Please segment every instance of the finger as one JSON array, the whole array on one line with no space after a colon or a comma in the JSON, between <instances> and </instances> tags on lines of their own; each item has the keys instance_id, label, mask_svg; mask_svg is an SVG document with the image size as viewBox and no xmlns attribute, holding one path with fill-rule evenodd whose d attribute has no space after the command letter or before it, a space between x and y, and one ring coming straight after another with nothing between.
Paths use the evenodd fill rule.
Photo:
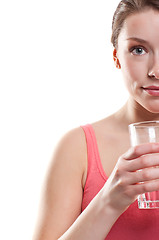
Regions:
<instances>
[{"instance_id":1,"label":"finger","mask_svg":"<svg viewBox=\"0 0 159 240\"><path fill-rule=\"evenodd\" d=\"M131 172L136 171L140 169L152 167L159 166L159 153L155 153L151 154L143 155L135 159L128 162L127 163L125 170L126 168L126 170Z\"/></svg>"},{"instance_id":2,"label":"finger","mask_svg":"<svg viewBox=\"0 0 159 240\"><path fill-rule=\"evenodd\" d=\"M123 155L123 158L126 160L131 160L146 154L155 153L159 153L159 143L144 143L146 144L141 144L131 148Z\"/></svg>"},{"instance_id":3,"label":"finger","mask_svg":"<svg viewBox=\"0 0 159 240\"><path fill-rule=\"evenodd\" d=\"M128 183L131 185L132 184L142 183L147 181L158 180L159 180L159 169L158 167L154 167L152 168L147 168L134 172L129 173Z\"/></svg>"},{"instance_id":4,"label":"finger","mask_svg":"<svg viewBox=\"0 0 159 240\"><path fill-rule=\"evenodd\" d=\"M141 194L148 192L159 191L159 180L153 180L155 181L145 182L140 184L132 185L131 187L131 191L133 195L134 193L138 195Z\"/></svg>"}]
</instances>

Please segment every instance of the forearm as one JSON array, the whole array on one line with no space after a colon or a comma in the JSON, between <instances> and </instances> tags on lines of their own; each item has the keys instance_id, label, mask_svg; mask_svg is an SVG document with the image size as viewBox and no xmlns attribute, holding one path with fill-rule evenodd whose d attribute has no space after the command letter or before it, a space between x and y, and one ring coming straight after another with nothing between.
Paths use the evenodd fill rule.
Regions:
<instances>
[{"instance_id":1,"label":"forearm","mask_svg":"<svg viewBox=\"0 0 159 240\"><path fill-rule=\"evenodd\" d=\"M103 196L103 191L101 190L88 206L81 214L73 224L59 239L60 240L89 240L87 239L96 240L101 240L105 239L111 228L121 213L116 210L111 209L109 205L105 200Z\"/></svg>"}]
</instances>

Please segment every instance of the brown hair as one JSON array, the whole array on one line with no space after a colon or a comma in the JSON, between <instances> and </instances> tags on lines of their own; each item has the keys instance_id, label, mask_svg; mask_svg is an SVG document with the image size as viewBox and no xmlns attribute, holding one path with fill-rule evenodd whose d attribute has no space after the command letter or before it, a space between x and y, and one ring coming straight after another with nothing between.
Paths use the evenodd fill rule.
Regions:
<instances>
[{"instance_id":1,"label":"brown hair","mask_svg":"<svg viewBox=\"0 0 159 240\"><path fill-rule=\"evenodd\" d=\"M118 45L118 37L123 26L125 19L129 16L136 13L141 12L147 8L151 8L151 9L159 11L159 0L122 0L118 5L113 17L112 26L112 32L111 41L114 47L117 49Z\"/></svg>"}]
</instances>

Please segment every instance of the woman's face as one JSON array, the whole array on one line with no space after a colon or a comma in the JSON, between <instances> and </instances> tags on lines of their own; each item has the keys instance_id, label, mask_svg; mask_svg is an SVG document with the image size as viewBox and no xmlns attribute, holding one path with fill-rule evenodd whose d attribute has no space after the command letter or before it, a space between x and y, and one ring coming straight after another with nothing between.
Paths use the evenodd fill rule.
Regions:
<instances>
[{"instance_id":1,"label":"woman's face","mask_svg":"<svg viewBox=\"0 0 159 240\"><path fill-rule=\"evenodd\" d=\"M149 9L148 10L133 15L128 17L125 21L122 29L119 35L118 42L117 56L119 60L122 72L126 86L130 94L130 97L133 102L134 103L143 107L149 111L155 113L159 113L159 12Z\"/></svg>"}]
</instances>

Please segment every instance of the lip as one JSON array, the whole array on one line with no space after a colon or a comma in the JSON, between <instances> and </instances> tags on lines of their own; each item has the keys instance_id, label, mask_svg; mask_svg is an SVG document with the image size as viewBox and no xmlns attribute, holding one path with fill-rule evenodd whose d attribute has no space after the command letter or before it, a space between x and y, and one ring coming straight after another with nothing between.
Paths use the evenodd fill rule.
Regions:
<instances>
[{"instance_id":1,"label":"lip","mask_svg":"<svg viewBox=\"0 0 159 240\"><path fill-rule=\"evenodd\" d=\"M149 86L143 87L143 90L147 92L149 95L154 96L159 96L159 86L155 86L153 85L154 86Z\"/></svg>"}]
</instances>

